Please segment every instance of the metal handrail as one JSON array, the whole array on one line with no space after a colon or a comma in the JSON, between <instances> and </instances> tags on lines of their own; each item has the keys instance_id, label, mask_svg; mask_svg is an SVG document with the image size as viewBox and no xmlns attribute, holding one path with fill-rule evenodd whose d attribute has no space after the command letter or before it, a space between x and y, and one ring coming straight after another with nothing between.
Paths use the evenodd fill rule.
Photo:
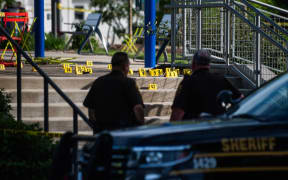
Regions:
<instances>
[{"instance_id":1,"label":"metal handrail","mask_svg":"<svg viewBox=\"0 0 288 180\"><path fill-rule=\"evenodd\" d=\"M278 29L284 34L288 36L288 31L277 24L273 21L267 17L256 8L251 5L245 0L240 0L240 1L255 12L257 13L257 15L261 16L261 18L265 19L265 20Z\"/></svg>"},{"instance_id":2,"label":"metal handrail","mask_svg":"<svg viewBox=\"0 0 288 180\"><path fill-rule=\"evenodd\" d=\"M272 33L284 42L288 43L288 41L282 36L276 32L271 28L269 27L265 24L261 22L261 25L265 26L265 27L271 31L271 33ZM254 16L254 15L245 10L240 4L239 2L233 2L235 6L236 6L242 10L242 11L246 13L252 17ZM277 24L277 29L279 29L279 27L283 28ZM272 21L274 23L271 25L275 26L276 23ZM288 33L288 31L286 31L284 28L285 32L286 32ZM265 14L264 16L266 17ZM242 2L241 4L243 4Z\"/></svg>"},{"instance_id":3,"label":"metal handrail","mask_svg":"<svg viewBox=\"0 0 288 180\"><path fill-rule=\"evenodd\" d=\"M256 4L261 5L261 6L273 9L279 11L279 12L288 14L288 10L283 9L269 4L255 0L246 0Z\"/></svg>"},{"instance_id":4,"label":"metal handrail","mask_svg":"<svg viewBox=\"0 0 288 180\"><path fill-rule=\"evenodd\" d=\"M288 54L288 49L287 49L284 47L279 43L268 35L262 30L258 27L252 23L244 17L238 12L234 9L228 5L225 4L225 8L229 9L229 10L237 16L243 21L247 24L252 28L262 35L264 37L267 39L276 46L280 49L287 54Z\"/></svg>"},{"instance_id":5,"label":"metal handrail","mask_svg":"<svg viewBox=\"0 0 288 180\"><path fill-rule=\"evenodd\" d=\"M17 42L12 39L12 38L2 25L0 25L0 31L13 45L17 50L17 120L21 122L22 116L21 118L22 112L21 113L22 108L22 104L21 95L22 90L21 83L21 54L27 61L27 62L31 64L44 79L44 131L48 132L49 130L48 109L48 84L55 89L55 90L70 106L73 110L73 132L74 134L78 134L78 115L93 129L94 125L90 122L86 116L72 101L54 82L37 64L33 62L33 61L27 54L19 45Z\"/></svg>"}]
</instances>

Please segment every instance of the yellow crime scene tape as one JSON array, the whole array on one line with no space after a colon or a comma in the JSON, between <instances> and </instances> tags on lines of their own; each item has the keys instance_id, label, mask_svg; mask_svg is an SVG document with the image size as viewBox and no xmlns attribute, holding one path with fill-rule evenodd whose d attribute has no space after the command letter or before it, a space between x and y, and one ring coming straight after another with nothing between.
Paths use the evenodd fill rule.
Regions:
<instances>
[{"instance_id":1,"label":"yellow crime scene tape","mask_svg":"<svg viewBox=\"0 0 288 180\"><path fill-rule=\"evenodd\" d=\"M96 10L89 10L81 8L74 8L66 7L62 7L61 3L58 3L57 6L58 9L61 10L70 10L78 12L93 12Z\"/></svg>"},{"instance_id":2,"label":"yellow crime scene tape","mask_svg":"<svg viewBox=\"0 0 288 180\"><path fill-rule=\"evenodd\" d=\"M5 129L0 129L0 132L3 132L5 134L26 134L38 136L46 136L56 138L61 138L64 133L47 132L38 131L26 130L21 130Z\"/></svg>"}]
</instances>

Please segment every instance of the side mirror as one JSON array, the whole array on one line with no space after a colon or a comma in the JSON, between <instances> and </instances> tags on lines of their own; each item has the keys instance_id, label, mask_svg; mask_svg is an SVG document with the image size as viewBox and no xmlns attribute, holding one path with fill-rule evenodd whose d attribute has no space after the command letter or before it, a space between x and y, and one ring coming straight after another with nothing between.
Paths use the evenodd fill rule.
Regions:
<instances>
[{"instance_id":1,"label":"side mirror","mask_svg":"<svg viewBox=\"0 0 288 180\"><path fill-rule=\"evenodd\" d=\"M217 104L221 107L225 109L225 111L231 107L231 106L235 104L235 103L232 98L233 93L229 90L223 90L219 92L217 96Z\"/></svg>"}]
</instances>

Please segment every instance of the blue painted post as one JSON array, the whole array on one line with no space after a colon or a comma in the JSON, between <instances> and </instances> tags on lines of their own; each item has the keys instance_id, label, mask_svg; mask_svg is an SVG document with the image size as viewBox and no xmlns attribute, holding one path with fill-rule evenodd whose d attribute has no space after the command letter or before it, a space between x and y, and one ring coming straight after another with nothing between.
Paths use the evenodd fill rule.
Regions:
<instances>
[{"instance_id":1,"label":"blue painted post","mask_svg":"<svg viewBox=\"0 0 288 180\"><path fill-rule=\"evenodd\" d=\"M35 23L35 57L43 57L45 56L44 52L45 46L45 42L44 25L44 0L34 0L34 15L37 19Z\"/></svg>"},{"instance_id":2,"label":"blue painted post","mask_svg":"<svg viewBox=\"0 0 288 180\"><path fill-rule=\"evenodd\" d=\"M155 0L145 0L145 27L146 31L145 36L145 67L148 68L154 68L155 66L156 59L155 56L156 36L157 35L153 32L156 32L156 24L155 26L156 18L156 5Z\"/></svg>"}]
</instances>

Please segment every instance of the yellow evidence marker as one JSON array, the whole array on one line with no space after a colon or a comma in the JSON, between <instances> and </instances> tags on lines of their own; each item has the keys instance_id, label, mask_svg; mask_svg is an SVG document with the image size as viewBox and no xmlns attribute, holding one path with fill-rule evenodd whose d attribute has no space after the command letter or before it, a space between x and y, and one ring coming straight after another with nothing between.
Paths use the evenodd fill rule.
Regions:
<instances>
[{"instance_id":1,"label":"yellow evidence marker","mask_svg":"<svg viewBox=\"0 0 288 180\"><path fill-rule=\"evenodd\" d=\"M173 71L167 72L166 70L166 77L178 77L177 71Z\"/></svg>"},{"instance_id":2,"label":"yellow evidence marker","mask_svg":"<svg viewBox=\"0 0 288 180\"><path fill-rule=\"evenodd\" d=\"M32 72L37 72L37 69L36 71L35 67L32 66Z\"/></svg>"},{"instance_id":3,"label":"yellow evidence marker","mask_svg":"<svg viewBox=\"0 0 288 180\"><path fill-rule=\"evenodd\" d=\"M66 63L63 63L62 65L63 69L70 67L70 64Z\"/></svg>"},{"instance_id":4,"label":"yellow evidence marker","mask_svg":"<svg viewBox=\"0 0 288 180\"><path fill-rule=\"evenodd\" d=\"M143 68L139 68L139 76L142 77L146 77L147 75L146 74L146 70Z\"/></svg>"},{"instance_id":5,"label":"yellow evidence marker","mask_svg":"<svg viewBox=\"0 0 288 180\"><path fill-rule=\"evenodd\" d=\"M151 90L157 90L157 84L149 84L149 85L148 89Z\"/></svg>"},{"instance_id":6,"label":"yellow evidence marker","mask_svg":"<svg viewBox=\"0 0 288 180\"><path fill-rule=\"evenodd\" d=\"M108 69L111 70L112 70L112 65L110 64L108 64Z\"/></svg>"},{"instance_id":7,"label":"yellow evidence marker","mask_svg":"<svg viewBox=\"0 0 288 180\"><path fill-rule=\"evenodd\" d=\"M69 66L69 67L64 68L64 73L72 73L72 67Z\"/></svg>"},{"instance_id":8,"label":"yellow evidence marker","mask_svg":"<svg viewBox=\"0 0 288 180\"><path fill-rule=\"evenodd\" d=\"M192 74L192 70L190 69L183 69L183 74L186 75L191 75Z\"/></svg>"},{"instance_id":9,"label":"yellow evidence marker","mask_svg":"<svg viewBox=\"0 0 288 180\"><path fill-rule=\"evenodd\" d=\"M75 67L75 73L78 75L82 75L83 73L81 69L81 66L80 68L77 64Z\"/></svg>"},{"instance_id":10,"label":"yellow evidence marker","mask_svg":"<svg viewBox=\"0 0 288 180\"><path fill-rule=\"evenodd\" d=\"M86 61L86 65L89 66L93 66L93 61Z\"/></svg>"},{"instance_id":11,"label":"yellow evidence marker","mask_svg":"<svg viewBox=\"0 0 288 180\"><path fill-rule=\"evenodd\" d=\"M159 72L158 69L149 69L149 72L150 76L155 77L159 76Z\"/></svg>"},{"instance_id":12,"label":"yellow evidence marker","mask_svg":"<svg viewBox=\"0 0 288 180\"><path fill-rule=\"evenodd\" d=\"M87 72L87 67L85 66L80 66L82 73L85 72Z\"/></svg>"},{"instance_id":13,"label":"yellow evidence marker","mask_svg":"<svg viewBox=\"0 0 288 180\"><path fill-rule=\"evenodd\" d=\"M163 70L161 69L154 69L158 72L159 76L163 75Z\"/></svg>"},{"instance_id":14,"label":"yellow evidence marker","mask_svg":"<svg viewBox=\"0 0 288 180\"><path fill-rule=\"evenodd\" d=\"M92 68L91 67L87 67L89 68L86 68L86 72L92 74L93 72Z\"/></svg>"},{"instance_id":15,"label":"yellow evidence marker","mask_svg":"<svg viewBox=\"0 0 288 180\"><path fill-rule=\"evenodd\" d=\"M135 72L131 69L130 68L128 73L129 75L133 75L134 73Z\"/></svg>"}]
</instances>

